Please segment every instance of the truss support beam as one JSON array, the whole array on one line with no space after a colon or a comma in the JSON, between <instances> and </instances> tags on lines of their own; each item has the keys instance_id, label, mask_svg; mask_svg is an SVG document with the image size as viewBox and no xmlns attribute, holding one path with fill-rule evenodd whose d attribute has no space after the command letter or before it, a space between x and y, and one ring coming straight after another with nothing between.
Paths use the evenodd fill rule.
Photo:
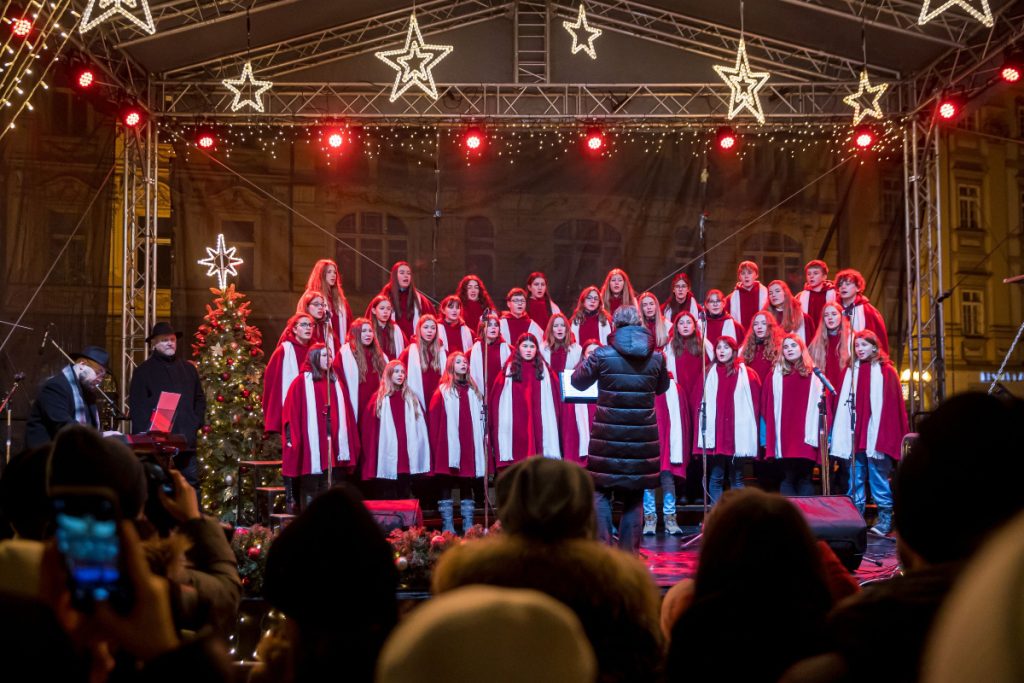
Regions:
<instances>
[{"instance_id":1,"label":"truss support beam","mask_svg":"<svg viewBox=\"0 0 1024 683\"><path fill-rule=\"evenodd\" d=\"M972 18L959 16L953 12L944 13L923 26L918 23L920 12L914 13L910 11L914 7L907 7L908 11L901 11L900 6L905 6L906 2L898 4L890 0L876 0L870 5L862 0L781 0L781 2L836 17L850 20L865 25L921 40L956 48L960 46L960 42L971 29ZM939 30L946 35L942 36L936 34Z\"/></svg>"},{"instance_id":2,"label":"truss support beam","mask_svg":"<svg viewBox=\"0 0 1024 683\"><path fill-rule=\"evenodd\" d=\"M301 0L213 0L206 2L199 2L195 0L175 0L151 7L157 32L153 34L146 33L129 22L124 23L120 30L122 34L132 36L119 40L114 47L121 49L236 19L243 19L247 14L252 15L271 9L275 9L293 4Z\"/></svg>"},{"instance_id":3,"label":"truss support beam","mask_svg":"<svg viewBox=\"0 0 1024 683\"><path fill-rule=\"evenodd\" d=\"M514 39L515 53L514 78L516 83L549 83L550 65L550 42L551 16L549 3L543 0L516 0L514 7Z\"/></svg>"}]
</instances>

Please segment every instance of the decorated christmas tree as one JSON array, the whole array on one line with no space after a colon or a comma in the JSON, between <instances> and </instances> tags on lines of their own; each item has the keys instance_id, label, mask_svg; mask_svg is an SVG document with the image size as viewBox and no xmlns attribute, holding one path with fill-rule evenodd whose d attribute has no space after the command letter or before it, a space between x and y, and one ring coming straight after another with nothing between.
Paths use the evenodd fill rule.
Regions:
<instances>
[{"instance_id":1,"label":"decorated christmas tree","mask_svg":"<svg viewBox=\"0 0 1024 683\"><path fill-rule=\"evenodd\" d=\"M195 336L193 353L207 398L207 421L197 445L203 510L228 522L238 522L240 486L251 487L251 482L239 482L239 462L243 460L276 459L280 454L266 451L275 447L276 439L264 442L261 391L264 366L260 329L246 323L250 312L250 302L230 284L224 289L210 288L215 298ZM252 490L241 490L243 520L251 518L254 499Z\"/></svg>"}]
</instances>

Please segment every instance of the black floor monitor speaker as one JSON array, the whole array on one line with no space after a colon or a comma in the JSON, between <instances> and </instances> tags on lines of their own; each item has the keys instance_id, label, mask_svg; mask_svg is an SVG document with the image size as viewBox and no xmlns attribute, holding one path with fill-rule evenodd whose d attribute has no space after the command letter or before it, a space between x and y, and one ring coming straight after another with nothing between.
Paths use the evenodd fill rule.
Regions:
<instances>
[{"instance_id":1,"label":"black floor monitor speaker","mask_svg":"<svg viewBox=\"0 0 1024 683\"><path fill-rule=\"evenodd\" d=\"M867 544L867 524L848 496L811 496L790 498L791 502L802 512L816 538L824 540L833 550L847 569L854 571L860 566Z\"/></svg>"}]
</instances>

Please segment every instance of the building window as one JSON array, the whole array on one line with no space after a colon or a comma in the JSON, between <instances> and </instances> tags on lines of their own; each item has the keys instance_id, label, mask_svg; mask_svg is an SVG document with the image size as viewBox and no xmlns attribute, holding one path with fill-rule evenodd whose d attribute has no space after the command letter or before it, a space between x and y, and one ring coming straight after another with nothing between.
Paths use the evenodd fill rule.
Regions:
<instances>
[{"instance_id":1,"label":"building window","mask_svg":"<svg viewBox=\"0 0 1024 683\"><path fill-rule=\"evenodd\" d=\"M759 265L759 280L764 283L777 279L785 281L794 292L801 291L804 280L803 267L804 263L802 246L797 240L780 233L766 232L755 234L744 243L742 260L752 260Z\"/></svg>"},{"instance_id":2,"label":"building window","mask_svg":"<svg viewBox=\"0 0 1024 683\"><path fill-rule=\"evenodd\" d=\"M67 90L54 88L50 100L50 132L55 135L72 136L84 135L88 133L88 108L84 100L71 91Z\"/></svg>"},{"instance_id":3,"label":"building window","mask_svg":"<svg viewBox=\"0 0 1024 683\"><path fill-rule=\"evenodd\" d=\"M958 187L958 208L959 222L958 227L961 229L967 229L976 230L980 228L980 186L971 184L960 184Z\"/></svg>"},{"instance_id":4,"label":"building window","mask_svg":"<svg viewBox=\"0 0 1024 683\"><path fill-rule=\"evenodd\" d=\"M53 283L65 285L89 285L91 269L87 267L87 243L85 235L80 232L73 237L71 236L80 218L78 214L48 211L49 254L51 262L55 262L56 266L51 276ZM66 242L68 246L61 255Z\"/></svg>"},{"instance_id":5,"label":"building window","mask_svg":"<svg viewBox=\"0 0 1024 683\"><path fill-rule=\"evenodd\" d=\"M495 251L494 228L490 219L480 216L468 218L465 228L465 272L476 274L486 283L493 283L495 276Z\"/></svg>"},{"instance_id":6,"label":"building window","mask_svg":"<svg viewBox=\"0 0 1024 683\"><path fill-rule=\"evenodd\" d=\"M243 263L237 266L238 277L234 278L229 277L229 282L233 281L238 289L244 292L252 291L255 287L255 279L254 274L256 270L255 249L255 220L242 220L226 219L220 221L220 232L224 235L226 247L236 247L235 255L243 260Z\"/></svg>"},{"instance_id":7,"label":"building window","mask_svg":"<svg viewBox=\"0 0 1024 683\"><path fill-rule=\"evenodd\" d=\"M984 309L984 295L981 290L963 289L961 293L961 315L962 329L964 336L975 337L984 336L985 332Z\"/></svg>"},{"instance_id":8,"label":"building window","mask_svg":"<svg viewBox=\"0 0 1024 683\"><path fill-rule=\"evenodd\" d=\"M621 260L623 253L622 235L617 229L606 223L588 219L574 219L561 224L555 229L553 262L558 265L556 280L551 284L562 300L575 305L575 299L583 288L590 285L600 286L608 270L615 267L622 267Z\"/></svg>"},{"instance_id":9,"label":"building window","mask_svg":"<svg viewBox=\"0 0 1024 683\"><path fill-rule=\"evenodd\" d=\"M879 219L884 223L891 223L897 219L903 207L903 181L899 178L884 178L882 182L882 214Z\"/></svg>"},{"instance_id":10,"label":"building window","mask_svg":"<svg viewBox=\"0 0 1024 683\"><path fill-rule=\"evenodd\" d=\"M388 281L390 266L397 261L408 260L408 230L402 221L397 217L379 212L359 212L346 215L335 226L336 234L344 243L337 243L335 255L343 276L343 286L364 293L375 293Z\"/></svg>"}]
</instances>

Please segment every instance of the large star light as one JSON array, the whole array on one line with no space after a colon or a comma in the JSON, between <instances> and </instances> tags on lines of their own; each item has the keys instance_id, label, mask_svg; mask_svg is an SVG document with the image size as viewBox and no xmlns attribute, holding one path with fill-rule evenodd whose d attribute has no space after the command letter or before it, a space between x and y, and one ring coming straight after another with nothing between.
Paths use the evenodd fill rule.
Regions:
<instances>
[{"instance_id":1,"label":"large star light","mask_svg":"<svg viewBox=\"0 0 1024 683\"><path fill-rule=\"evenodd\" d=\"M223 234L218 234L216 249L208 247L205 248L208 254L207 258L197 261L201 265L208 266L207 276L217 276L220 290L225 289L228 275L237 276L236 266L244 263L243 259L235 257L236 247L226 248Z\"/></svg>"},{"instance_id":2,"label":"large star light","mask_svg":"<svg viewBox=\"0 0 1024 683\"><path fill-rule=\"evenodd\" d=\"M987 27L991 28L995 24L988 0L946 0L936 9L931 9L932 0L924 0L918 24L923 25L953 6L959 7Z\"/></svg>"},{"instance_id":3,"label":"large star light","mask_svg":"<svg viewBox=\"0 0 1024 683\"><path fill-rule=\"evenodd\" d=\"M414 12L411 16L404 47L400 49L376 52L375 56L397 72L389 100L393 103L414 85L434 100L439 98L432 70L439 62L453 51L453 46L426 44L422 36Z\"/></svg>"},{"instance_id":4,"label":"large star light","mask_svg":"<svg viewBox=\"0 0 1024 683\"><path fill-rule=\"evenodd\" d=\"M741 39L739 45L735 67L716 65L712 67L731 89L728 117L731 120L746 108L761 124L765 123L765 116L759 98L759 92L765 85L770 77L770 72L755 72L751 70L745 46L745 41Z\"/></svg>"},{"instance_id":5,"label":"large star light","mask_svg":"<svg viewBox=\"0 0 1024 683\"><path fill-rule=\"evenodd\" d=\"M593 43L595 39L601 36L603 31L601 29L593 28L588 24L584 4L580 4L576 22L566 21L561 22L563 26L572 37L573 41L571 52L574 55L581 51L585 51L589 55L591 59L596 59L597 55ZM585 41L581 42L579 38L579 31L587 35Z\"/></svg>"},{"instance_id":6,"label":"large star light","mask_svg":"<svg viewBox=\"0 0 1024 683\"><path fill-rule=\"evenodd\" d=\"M223 79L223 83L234 95L231 105L231 111L236 112L244 107L248 106L262 113L264 109L262 98L263 94L273 86L273 82L256 80L253 74L251 61L244 64L242 73L238 79ZM251 90L251 97L243 94L246 89Z\"/></svg>"},{"instance_id":7,"label":"large star light","mask_svg":"<svg viewBox=\"0 0 1024 683\"><path fill-rule=\"evenodd\" d=\"M147 0L88 0L79 25L79 32L84 34L106 20L116 16L124 17L148 34L154 34L156 29ZM135 13L141 8L141 16ZM98 16L93 15L98 12Z\"/></svg>"},{"instance_id":8,"label":"large star light","mask_svg":"<svg viewBox=\"0 0 1024 683\"><path fill-rule=\"evenodd\" d=\"M888 83L883 83L873 87L870 83L867 69L861 72L858 91L844 98L843 102L854 109L853 124L858 125L867 114L879 120L884 116L881 109L880 100L888 88ZM870 106L864 105L870 101Z\"/></svg>"}]
</instances>

